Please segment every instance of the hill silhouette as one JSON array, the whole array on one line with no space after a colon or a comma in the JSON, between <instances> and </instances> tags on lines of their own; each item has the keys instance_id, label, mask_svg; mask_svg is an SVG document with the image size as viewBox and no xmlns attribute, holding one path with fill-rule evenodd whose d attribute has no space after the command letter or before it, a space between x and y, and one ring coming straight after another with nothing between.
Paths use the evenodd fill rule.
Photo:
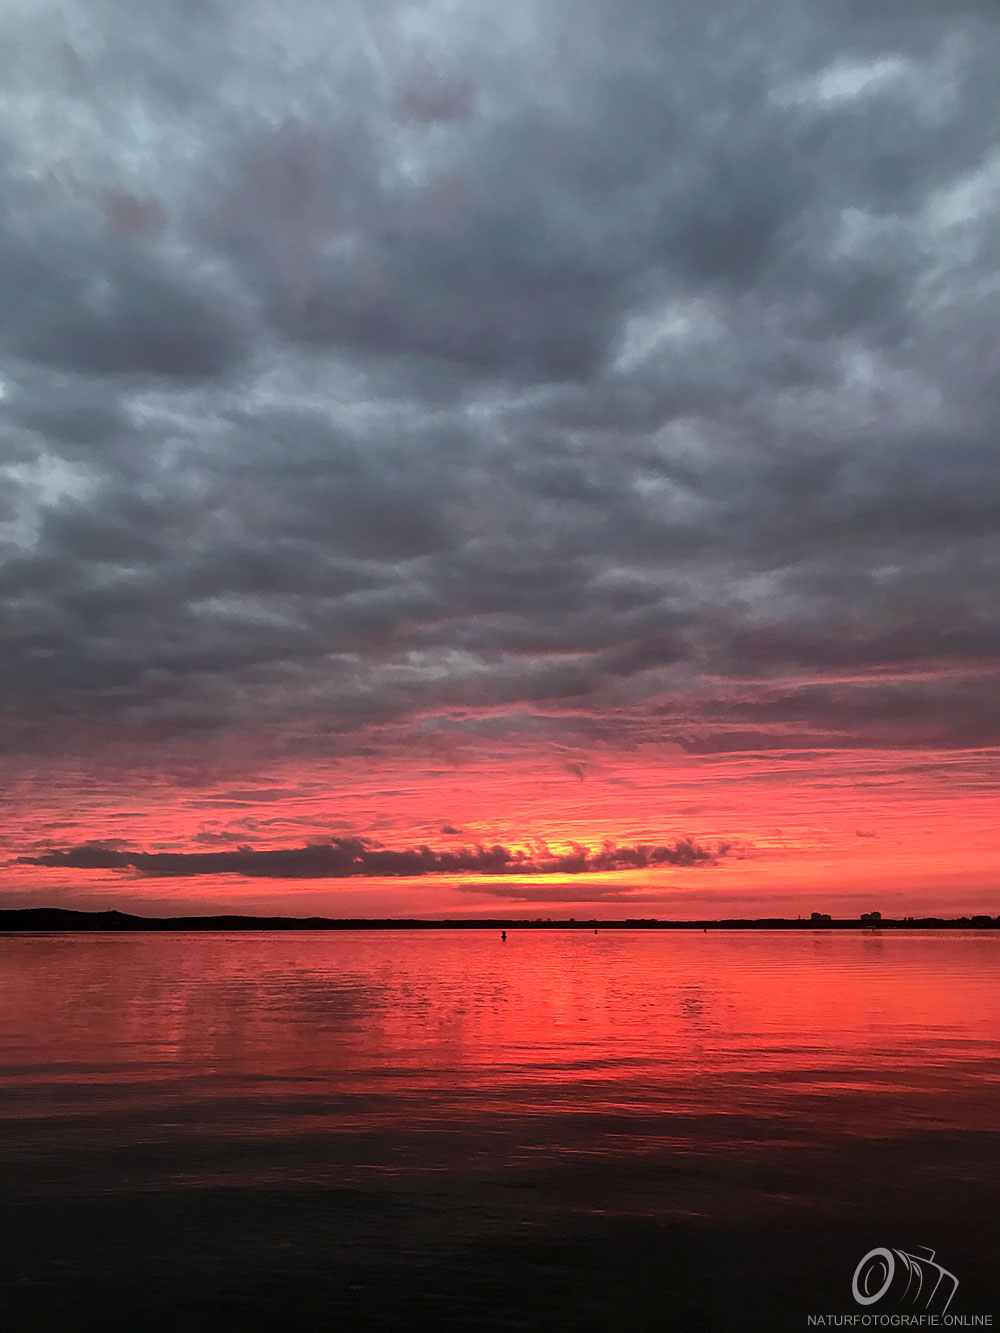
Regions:
<instances>
[{"instance_id":1,"label":"hill silhouette","mask_svg":"<svg viewBox=\"0 0 1000 1333\"><path fill-rule=\"evenodd\" d=\"M111 910L92 912L53 907L0 909L0 932L21 931L133 931L334 930L549 929L726 929L730 930L993 929L1000 927L1000 919L986 915L952 918L929 917L896 919L884 918L875 923L857 918L822 919L748 918L665 920L654 918L603 919L597 918L530 919L509 917L428 919L424 918L353 918L258 916L233 914L166 917L147 917Z\"/></svg>"}]
</instances>

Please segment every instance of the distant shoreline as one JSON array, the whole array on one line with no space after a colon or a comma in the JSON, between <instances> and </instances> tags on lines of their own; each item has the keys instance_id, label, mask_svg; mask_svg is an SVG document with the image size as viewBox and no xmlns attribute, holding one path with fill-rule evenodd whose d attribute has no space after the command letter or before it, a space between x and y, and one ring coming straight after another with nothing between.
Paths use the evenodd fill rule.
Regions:
<instances>
[{"instance_id":1,"label":"distant shoreline","mask_svg":"<svg viewBox=\"0 0 1000 1333\"><path fill-rule=\"evenodd\" d=\"M1000 918L983 915L945 919L934 917L868 920L857 918L794 918L667 920L653 918L605 919L545 919L511 918L465 919L288 917L229 915L146 917L113 911L88 912L57 908L0 909L0 933L21 931L140 932L176 931L293 930L625 930L853 930L1000 929Z\"/></svg>"}]
</instances>

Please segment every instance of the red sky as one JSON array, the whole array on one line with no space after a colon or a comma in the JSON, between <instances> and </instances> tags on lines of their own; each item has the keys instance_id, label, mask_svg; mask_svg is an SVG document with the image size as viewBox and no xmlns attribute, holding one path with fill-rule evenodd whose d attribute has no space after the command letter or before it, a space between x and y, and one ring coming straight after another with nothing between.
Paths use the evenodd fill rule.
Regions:
<instances>
[{"instance_id":1,"label":"red sky","mask_svg":"<svg viewBox=\"0 0 1000 1333\"><path fill-rule=\"evenodd\" d=\"M172 6L150 6L117 33L90 6L71 0L67 41L48 37L20 5L0 19L0 40L17 49L0 170L0 791L0 903L366 914L709 915L999 912L996 802L1000 749L1000 530L997 146L1000 64L993 20L981 6L814 6L722 5L707 23L689 6L600 0L442 3L306 7L294 24L275 3L205 7L196 45Z\"/></svg>"},{"instance_id":2,"label":"red sky","mask_svg":"<svg viewBox=\"0 0 1000 1333\"><path fill-rule=\"evenodd\" d=\"M50 763L42 771L20 773L8 793L10 824L21 832L7 844L19 858L88 843L153 853L292 848L358 835L376 846L444 850L496 845L565 855L576 842L598 852L605 839L624 845L673 843L686 836L708 850L732 844L708 864L580 874L444 875L395 878L308 879L217 874L164 875L8 863L4 876L4 903L12 906L42 903L153 912L247 911L345 915L712 916L805 915L816 909L849 916L878 906L886 915L994 913L999 839L995 817L995 751L877 750L695 756L674 745L639 745L626 753L604 748L584 759L556 747L540 755L535 745L499 746L485 757L456 744L439 753L270 763L264 771L246 765L248 755L211 752L175 766L148 762L120 748L100 768Z\"/></svg>"}]
</instances>

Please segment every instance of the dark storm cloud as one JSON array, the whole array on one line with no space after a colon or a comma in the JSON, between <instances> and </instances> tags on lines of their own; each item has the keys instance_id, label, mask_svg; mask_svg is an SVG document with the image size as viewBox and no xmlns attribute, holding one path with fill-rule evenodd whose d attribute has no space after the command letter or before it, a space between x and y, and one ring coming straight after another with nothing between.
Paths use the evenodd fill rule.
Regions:
<instances>
[{"instance_id":1,"label":"dark storm cloud","mask_svg":"<svg viewBox=\"0 0 1000 1333\"><path fill-rule=\"evenodd\" d=\"M374 725L575 740L673 739L694 752L880 744L995 745L1000 735L989 677L999 654L993 593L1000 557L998 221L1000 26L989 5L757 3L692 7L517 0L510 5L301 5L293 22L275 0L169 7L104 1L69 8L65 26L18 6L0 20L12 64L0 145L0 633L1 718L10 747L54 746L76 726L155 727L158 739L286 725L292 746Z\"/></svg>"},{"instance_id":2,"label":"dark storm cloud","mask_svg":"<svg viewBox=\"0 0 1000 1333\"><path fill-rule=\"evenodd\" d=\"M55 181L29 186L8 179L7 211L0 219L0 299L15 318L6 320L0 345L15 357L44 367L98 377L139 375L178 380L211 378L228 369L241 354L241 337L235 312L215 294L199 290L186 265L149 244L125 240L71 189Z\"/></svg>"},{"instance_id":3,"label":"dark storm cloud","mask_svg":"<svg viewBox=\"0 0 1000 1333\"><path fill-rule=\"evenodd\" d=\"M437 852L425 846L400 851L378 847L366 839L338 838L329 843L296 848L256 850L244 846L235 851L177 853L126 851L105 842L92 842L68 849L46 851L36 856L19 856L14 863L58 869L129 870L152 876L175 877L220 874L273 878L335 879L357 877L400 877L468 873L504 876L508 875L604 873L642 868L715 866L731 851L730 843L703 846L686 837L673 844L622 846L607 842L596 852L576 844L567 854L552 854L546 849L536 852L498 845Z\"/></svg>"}]
</instances>

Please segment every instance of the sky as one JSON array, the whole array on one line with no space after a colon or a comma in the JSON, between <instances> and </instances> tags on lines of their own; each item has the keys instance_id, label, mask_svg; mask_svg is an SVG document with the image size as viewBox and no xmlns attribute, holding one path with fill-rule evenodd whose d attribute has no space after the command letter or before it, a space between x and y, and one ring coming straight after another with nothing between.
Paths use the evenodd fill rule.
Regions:
<instances>
[{"instance_id":1,"label":"sky","mask_svg":"<svg viewBox=\"0 0 1000 1333\"><path fill-rule=\"evenodd\" d=\"M998 912L1000 693L1000 17L992 0L717 0L712 4L594 0L6 0L0 17L0 577L0 905L375 916L711 917Z\"/></svg>"}]
</instances>

